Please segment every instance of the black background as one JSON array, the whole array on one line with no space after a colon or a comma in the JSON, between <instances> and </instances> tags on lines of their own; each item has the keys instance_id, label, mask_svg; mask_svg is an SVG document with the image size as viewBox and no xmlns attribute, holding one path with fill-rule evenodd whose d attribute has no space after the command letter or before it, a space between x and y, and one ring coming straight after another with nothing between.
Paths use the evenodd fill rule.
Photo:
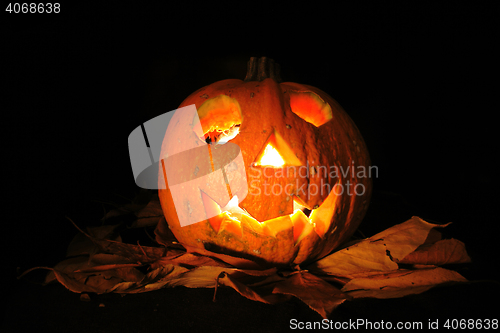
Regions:
<instances>
[{"instance_id":1,"label":"black background","mask_svg":"<svg viewBox=\"0 0 500 333\"><path fill-rule=\"evenodd\" d=\"M424 4L378 3L321 4L312 2L269 5L265 2L237 3L170 3L162 5L143 4L136 1L114 1L103 4L62 4L60 14L2 14L2 109L5 192L2 266L7 267L6 327L17 332L22 328L84 331L175 331L205 329L209 331L259 330L285 331L290 319L318 320L322 319L298 301L272 307L249 301L230 290L221 292L218 303L211 303L212 290L170 289L121 299L118 295L94 296L93 302L79 302L78 296L57 285L45 287L14 280L17 272L36 266L52 266L63 258L67 246L76 231L64 216L83 226L98 222L103 213L102 204L93 200L124 202L120 196L133 197L137 192L130 165L127 142L129 133L146 120L176 108L190 93L217 80L244 77L250 56L268 56L281 65L282 80L313 85L332 95L356 122L368 146L373 164L379 167L371 205L361 229L367 237L416 215L435 223L453 222L444 234L464 241L474 262L459 271L472 281L483 281L468 286L440 288L398 300L361 300L342 305L332 318L339 320L370 318L377 320L426 320L456 314L458 318L486 316L497 313L484 303L499 294L498 281L498 218L496 214L499 181L497 152L498 74L495 70L499 7L483 3ZM97 306L101 302L109 302L105 310Z\"/></svg>"}]
</instances>

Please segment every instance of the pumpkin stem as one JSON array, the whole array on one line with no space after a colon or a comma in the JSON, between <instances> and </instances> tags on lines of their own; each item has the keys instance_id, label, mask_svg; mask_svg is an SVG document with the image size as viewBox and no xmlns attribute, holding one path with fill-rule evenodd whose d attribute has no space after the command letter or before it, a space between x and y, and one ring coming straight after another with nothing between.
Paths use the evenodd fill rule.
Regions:
<instances>
[{"instance_id":1,"label":"pumpkin stem","mask_svg":"<svg viewBox=\"0 0 500 333\"><path fill-rule=\"evenodd\" d=\"M266 57L256 58L258 57L251 57L249 61L248 61L246 77L245 76L244 82L255 81L262 81L267 78L270 78L274 80L279 83L282 82L280 75L280 68L279 64L275 63L274 60Z\"/></svg>"}]
</instances>

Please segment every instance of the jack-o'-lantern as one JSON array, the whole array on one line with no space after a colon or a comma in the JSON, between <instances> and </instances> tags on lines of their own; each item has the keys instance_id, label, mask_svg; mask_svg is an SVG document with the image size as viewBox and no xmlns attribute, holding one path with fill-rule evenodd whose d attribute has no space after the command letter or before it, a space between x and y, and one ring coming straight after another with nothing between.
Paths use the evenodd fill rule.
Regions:
<instances>
[{"instance_id":1,"label":"jack-o'-lantern","mask_svg":"<svg viewBox=\"0 0 500 333\"><path fill-rule=\"evenodd\" d=\"M238 184L238 179L230 178L224 173L225 184L215 184L208 180L203 183L206 188L196 186L184 188L187 195L182 198L176 197L165 171L165 164L159 169L159 182L166 183L166 188L159 190L159 198L168 226L180 243L257 261L265 266L295 265L310 262L326 255L352 235L365 215L371 194L370 161L364 141L353 121L333 98L317 88L297 83L281 82L277 65L269 58L250 58L246 80L229 79L216 82L198 90L185 99L178 108L195 105L201 126L182 140L169 140L166 135L162 146L160 158L164 163L175 153L196 146L207 146L211 158L215 150L230 142L241 149L242 162L232 167L246 173L245 184ZM213 161L204 163L184 155L183 167L194 174L205 173L202 169L216 171ZM211 195L214 187L227 185L229 195L222 200ZM180 219L199 214L199 222L182 226ZM175 131L176 122L173 118L166 133ZM240 192L247 196L237 198ZM175 199L182 204L174 205Z\"/></svg>"}]
</instances>

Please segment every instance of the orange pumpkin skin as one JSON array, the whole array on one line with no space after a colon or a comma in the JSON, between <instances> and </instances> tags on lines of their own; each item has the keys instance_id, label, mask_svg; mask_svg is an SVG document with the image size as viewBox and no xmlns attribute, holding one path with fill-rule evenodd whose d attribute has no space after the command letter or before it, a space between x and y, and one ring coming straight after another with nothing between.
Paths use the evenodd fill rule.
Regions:
<instances>
[{"instance_id":1,"label":"orange pumpkin skin","mask_svg":"<svg viewBox=\"0 0 500 333\"><path fill-rule=\"evenodd\" d=\"M180 226L178 214L186 214L205 207L190 207L190 212L176 211L170 189L162 171L159 172L159 181L167 184L166 189L159 189L159 198L168 226L179 243L254 260L264 266L276 266L305 264L325 256L349 238L358 227L367 210L372 188L369 155L364 141L355 124L335 100L319 89L306 85L286 82L280 84L270 77L259 81L245 81L233 79L219 81L198 90L185 99L178 108L194 104L199 112L204 103L218 96L225 95L236 101L241 111L241 122L238 135L229 142L237 144L241 150L248 180L248 195L238 205L250 214L242 216L238 222L219 216L186 226ZM301 174L291 173L286 176L273 177L274 173L287 168L268 168L254 165L273 133L282 139L295 156L289 154L288 158L295 161L295 171L300 170ZM164 139L160 159L167 159L175 144ZM300 211L293 211L294 200L313 210L309 218ZM213 125L211 121L220 121L220 117L214 116L199 117L204 130ZM158 242L162 242L167 225L161 222L155 230ZM326 119L315 111L322 106L328 110ZM269 191L284 188L288 191ZM306 120L308 112L313 114Z\"/></svg>"}]
</instances>

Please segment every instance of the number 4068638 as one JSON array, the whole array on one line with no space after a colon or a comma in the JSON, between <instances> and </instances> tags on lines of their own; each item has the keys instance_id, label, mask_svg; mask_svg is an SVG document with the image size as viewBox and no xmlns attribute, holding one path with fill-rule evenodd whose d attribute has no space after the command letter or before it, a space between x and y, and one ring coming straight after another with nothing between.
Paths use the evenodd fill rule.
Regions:
<instances>
[{"instance_id":1,"label":"number 4068638","mask_svg":"<svg viewBox=\"0 0 500 333\"><path fill-rule=\"evenodd\" d=\"M6 9L7 12L12 13L25 13L23 14L29 13L33 14L34 13L48 13L46 14L55 13L60 13L61 9L60 3L9 3Z\"/></svg>"}]
</instances>

